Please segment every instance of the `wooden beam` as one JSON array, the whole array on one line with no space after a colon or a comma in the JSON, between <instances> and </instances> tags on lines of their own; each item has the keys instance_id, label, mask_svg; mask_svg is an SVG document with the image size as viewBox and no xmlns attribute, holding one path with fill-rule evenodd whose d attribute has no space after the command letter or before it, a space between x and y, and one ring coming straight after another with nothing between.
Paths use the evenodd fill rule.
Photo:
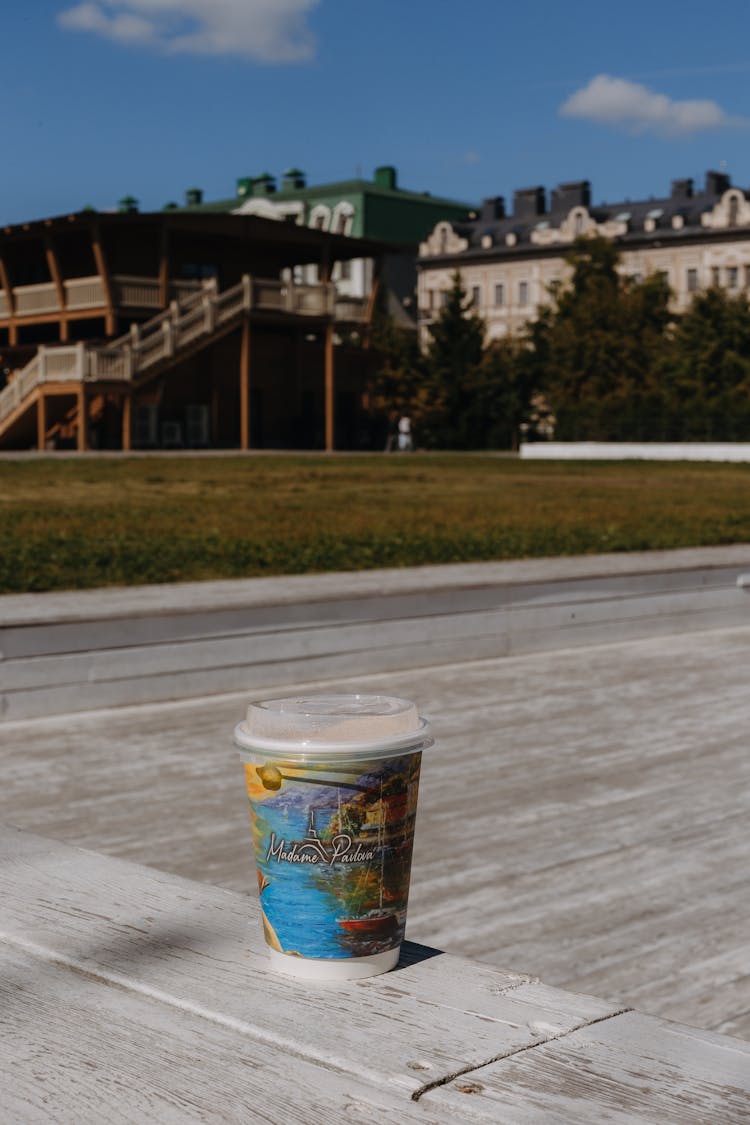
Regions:
<instances>
[{"instance_id":1,"label":"wooden beam","mask_svg":"<svg viewBox=\"0 0 750 1125\"><path fill-rule=\"evenodd\" d=\"M250 334L250 318L246 316L243 320L242 329L240 363L240 449L245 450L250 449L250 349L251 345Z\"/></svg>"},{"instance_id":2,"label":"wooden beam","mask_svg":"<svg viewBox=\"0 0 750 1125\"><path fill-rule=\"evenodd\" d=\"M44 313L46 314L26 315L16 316L15 320L16 326L32 326L53 323L59 320L59 313ZM69 322L76 320L89 319L97 317L105 318L107 313L106 306L102 305L79 310L69 310L65 316ZM0 325L10 327L11 319L0 315Z\"/></svg>"},{"instance_id":3,"label":"wooden beam","mask_svg":"<svg viewBox=\"0 0 750 1125\"><path fill-rule=\"evenodd\" d=\"M11 347L17 345L17 326L15 320L15 299L9 276L4 259L0 255L0 285L5 292L8 305L8 311L9 343Z\"/></svg>"},{"instance_id":4,"label":"wooden beam","mask_svg":"<svg viewBox=\"0 0 750 1125\"><path fill-rule=\"evenodd\" d=\"M92 248L98 274L100 276L105 297L105 333L113 337L116 333L116 324L113 301L111 279L105 255L103 251L99 226L97 222L92 228Z\"/></svg>"},{"instance_id":5,"label":"wooden beam","mask_svg":"<svg viewBox=\"0 0 750 1125\"><path fill-rule=\"evenodd\" d=\"M55 286L59 310L59 318L60 340L65 343L68 339L68 327L66 315L66 305L64 285L57 255L51 239L47 234L44 239L45 255L50 276Z\"/></svg>"},{"instance_id":6,"label":"wooden beam","mask_svg":"<svg viewBox=\"0 0 750 1125\"><path fill-rule=\"evenodd\" d=\"M130 451L131 447L132 407L132 398L130 394L126 394L123 398L122 403L122 451Z\"/></svg>"},{"instance_id":7,"label":"wooden beam","mask_svg":"<svg viewBox=\"0 0 750 1125\"><path fill-rule=\"evenodd\" d=\"M44 392L44 388L40 387L39 394L37 400L37 447L40 452L45 450L47 424L46 413L46 398Z\"/></svg>"},{"instance_id":8,"label":"wooden beam","mask_svg":"<svg viewBox=\"0 0 750 1125\"><path fill-rule=\"evenodd\" d=\"M327 452L332 452L334 448L335 433L334 384L335 373L334 368L334 324L330 321L325 328L324 366L325 374L325 448Z\"/></svg>"},{"instance_id":9,"label":"wooden beam","mask_svg":"<svg viewBox=\"0 0 750 1125\"><path fill-rule=\"evenodd\" d=\"M81 384L78 389L77 396L77 452L85 452L88 448L88 418L87 413L88 405L85 387Z\"/></svg>"}]
</instances>

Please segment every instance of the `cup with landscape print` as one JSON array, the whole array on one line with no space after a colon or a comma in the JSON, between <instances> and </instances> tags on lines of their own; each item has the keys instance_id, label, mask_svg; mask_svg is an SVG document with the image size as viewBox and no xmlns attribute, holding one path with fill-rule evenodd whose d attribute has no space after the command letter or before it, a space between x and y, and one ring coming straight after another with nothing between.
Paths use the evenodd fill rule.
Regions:
<instances>
[{"instance_id":1,"label":"cup with landscape print","mask_svg":"<svg viewBox=\"0 0 750 1125\"><path fill-rule=\"evenodd\" d=\"M249 799L263 927L273 969L290 975L320 980L349 980L384 973L397 964L405 927L422 750L432 745L428 724L411 701L380 695L353 694L294 697L252 703L234 735L243 763Z\"/></svg>"}]
</instances>

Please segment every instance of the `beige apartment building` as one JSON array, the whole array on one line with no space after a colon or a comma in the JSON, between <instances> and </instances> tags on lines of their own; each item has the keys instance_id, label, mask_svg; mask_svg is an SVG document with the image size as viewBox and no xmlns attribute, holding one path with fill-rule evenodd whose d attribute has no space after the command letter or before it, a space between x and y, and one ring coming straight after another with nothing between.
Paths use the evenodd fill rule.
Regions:
<instances>
[{"instance_id":1,"label":"beige apartment building","mask_svg":"<svg viewBox=\"0 0 750 1125\"><path fill-rule=\"evenodd\" d=\"M562 183L548 195L542 186L514 192L512 214L506 214L503 197L488 198L468 222L440 221L420 247L418 301L421 335L426 340L428 324L438 315L454 273L460 271L463 285L473 300L473 307L486 323L488 342L519 332L550 299L550 289L565 280L570 271L564 257L577 237L598 235L616 242L621 253L621 272L636 278L662 272L672 291L675 311L684 309L698 290L718 285L731 292L750 291L750 192L732 185L727 173L708 171L703 190L695 191L693 179L673 180L668 198L592 205L589 181Z\"/></svg>"}]
</instances>

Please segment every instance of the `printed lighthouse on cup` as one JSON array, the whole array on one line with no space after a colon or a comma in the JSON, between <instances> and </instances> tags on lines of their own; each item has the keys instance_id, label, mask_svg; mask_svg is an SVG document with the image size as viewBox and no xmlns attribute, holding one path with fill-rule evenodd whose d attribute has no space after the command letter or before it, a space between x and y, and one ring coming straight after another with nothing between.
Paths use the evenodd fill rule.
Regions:
<instances>
[{"instance_id":1,"label":"printed lighthouse on cup","mask_svg":"<svg viewBox=\"0 0 750 1125\"><path fill-rule=\"evenodd\" d=\"M264 931L274 969L285 973L315 979L351 979L383 973L396 965L405 927L422 750L432 745L427 724L411 701L376 695L331 695L278 699L250 704L246 720L234 730L243 761L250 806Z\"/></svg>"}]
</instances>

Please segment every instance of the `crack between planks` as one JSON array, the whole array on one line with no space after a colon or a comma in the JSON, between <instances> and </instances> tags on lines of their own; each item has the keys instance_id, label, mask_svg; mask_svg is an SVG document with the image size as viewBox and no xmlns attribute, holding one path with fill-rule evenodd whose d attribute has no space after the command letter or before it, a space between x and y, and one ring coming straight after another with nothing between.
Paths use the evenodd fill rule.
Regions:
<instances>
[{"instance_id":1,"label":"crack between planks","mask_svg":"<svg viewBox=\"0 0 750 1125\"><path fill-rule=\"evenodd\" d=\"M351 1067L344 1061L310 1049L300 1050L299 1044L285 1036L262 1031L256 1026L238 1018L226 1015L196 1003L183 1000L171 993L136 981L119 973L94 969L70 956L66 956L35 942L11 934L0 932L0 941L89 980L99 982L126 992L139 995L221 1026L229 1028L251 1039L280 1048L302 1061L316 1063L335 1070L344 1075L352 1075ZM409 1096L416 1103L423 1095L456 1079L496 1063L564 1038L580 1030L617 1017L635 1009L624 1007L598 1018L584 1021L571 1028L499 1054L479 1063L467 1065L420 1087ZM378 1086L382 1083L382 1074L363 1068L356 1075ZM524 981L509 987L508 992L529 982Z\"/></svg>"},{"instance_id":2,"label":"crack between planks","mask_svg":"<svg viewBox=\"0 0 750 1125\"><path fill-rule=\"evenodd\" d=\"M423 1095L448 1084L457 1078L466 1076L493 1064L563 1039L572 1034L581 1030L618 1017L634 1010L632 1007L624 1007L594 1019L584 1021L573 1027L537 1040L533 1043L524 1045L499 1054L483 1062L467 1066L424 1085L411 1095L411 1101L419 1101Z\"/></svg>"}]
</instances>

